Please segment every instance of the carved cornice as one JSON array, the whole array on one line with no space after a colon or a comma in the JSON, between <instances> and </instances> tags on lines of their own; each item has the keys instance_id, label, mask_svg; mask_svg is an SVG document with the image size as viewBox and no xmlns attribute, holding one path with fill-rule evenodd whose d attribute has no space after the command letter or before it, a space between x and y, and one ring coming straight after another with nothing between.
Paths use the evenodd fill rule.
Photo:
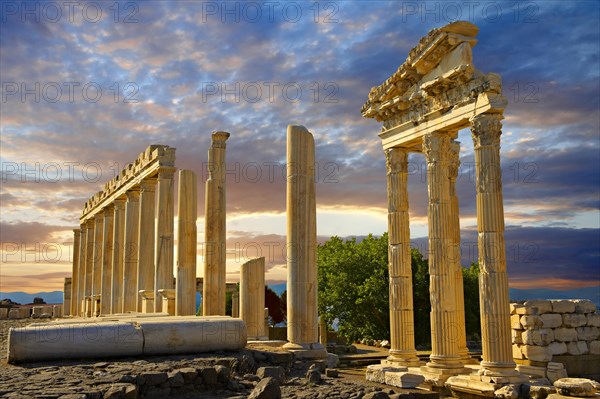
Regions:
<instances>
[{"instance_id":1,"label":"carved cornice","mask_svg":"<svg viewBox=\"0 0 600 399\"><path fill-rule=\"evenodd\" d=\"M474 144L474 148L477 149L483 146L499 146L502 126L501 120L503 119L503 115L498 113L492 114L482 114L474 116L470 120L472 124L471 127L472 136Z\"/></svg>"}]
</instances>

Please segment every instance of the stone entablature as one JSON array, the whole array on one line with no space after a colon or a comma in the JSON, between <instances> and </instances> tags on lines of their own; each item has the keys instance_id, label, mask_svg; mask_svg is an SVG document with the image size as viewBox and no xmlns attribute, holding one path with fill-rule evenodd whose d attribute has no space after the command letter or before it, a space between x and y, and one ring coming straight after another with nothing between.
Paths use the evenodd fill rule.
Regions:
<instances>
[{"instance_id":1,"label":"stone entablature","mask_svg":"<svg viewBox=\"0 0 600 399\"><path fill-rule=\"evenodd\" d=\"M103 190L96 193L85 203L82 215L80 220L82 225L88 220L93 218L95 214L116 199L124 196L128 190L140 184L143 179L155 177L161 167L174 167L175 163L175 151L177 150L166 145L150 145L146 150L139 155L133 162L128 164L120 173L108 182L104 184Z\"/></svg>"}]
</instances>

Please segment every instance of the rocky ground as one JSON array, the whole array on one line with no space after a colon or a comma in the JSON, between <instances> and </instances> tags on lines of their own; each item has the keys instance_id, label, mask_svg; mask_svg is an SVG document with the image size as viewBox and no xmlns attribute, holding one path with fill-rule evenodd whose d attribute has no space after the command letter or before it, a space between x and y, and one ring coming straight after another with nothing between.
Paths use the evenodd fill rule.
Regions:
<instances>
[{"instance_id":1,"label":"rocky ground","mask_svg":"<svg viewBox=\"0 0 600 399\"><path fill-rule=\"evenodd\" d=\"M32 320L2 320L0 324L0 398L25 399L86 399L207 398L248 398L257 399L286 398L356 398L371 399L404 398L435 399L438 395L418 390L393 390L386 386L364 381L362 370L326 370L326 362L310 362L298 361L288 352L259 348L240 351L180 356L170 356L73 361L61 361L12 365L6 363L8 328L30 324Z\"/></svg>"}]
</instances>

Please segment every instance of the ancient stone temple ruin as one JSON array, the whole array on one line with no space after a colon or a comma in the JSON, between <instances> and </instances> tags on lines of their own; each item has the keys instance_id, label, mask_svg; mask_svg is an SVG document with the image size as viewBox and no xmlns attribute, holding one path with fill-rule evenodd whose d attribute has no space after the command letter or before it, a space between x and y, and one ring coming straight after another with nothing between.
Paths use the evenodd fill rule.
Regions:
<instances>
[{"instance_id":1,"label":"ancient stone temple ruin","mask_svg":"<svg viewBox=\"0 0 600 399\"><path fill-rule=\"evenodd\" d=\"M503 112L507 102L501 93L501 79L497 74L480 72L473 67L472 48L476 43L477 26L467 22L456 22L429 32L409 54L406 60L388 80L371 90L362 111L363 116L382 122L381 138L387 164L391 343L390 356L381 367L392 366L392 371L398 371L405 367L419 365L414 345L408 191L407 186L409 152L423 154L427 162L429 255L432 352L428 363L415 370L432 385L451 387L454 393L492 391L504 384L522 381L512 357L508 287L505 255L503 206L499 152ZM467 358L460 253L460 234L458 208L455 185L458 171L460 145L456 140L459 129L471 128L476 160L476 196L480 274L480 288L483 361L480 374L467 375L464 365Z\"/></svg>"}]
</instances>

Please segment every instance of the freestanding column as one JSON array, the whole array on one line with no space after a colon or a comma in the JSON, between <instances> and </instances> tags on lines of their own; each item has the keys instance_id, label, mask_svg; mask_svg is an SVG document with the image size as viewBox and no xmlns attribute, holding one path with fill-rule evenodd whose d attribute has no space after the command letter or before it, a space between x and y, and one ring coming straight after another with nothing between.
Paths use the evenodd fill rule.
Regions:
<instances>
[{"instance_id":1,"label":"freestanding column","mask_svg":"<svg viewBox=\"0 0 600 399\"><path fill-rule=\"evenodd\" d=\"M328 356L326 350L318 341L317 282L316 247L316 213L314 167L315 160L313 135L303 126L289 125L287 131L287 293L287 312L288 322L287 333L288 343L283 347L296 353L296 357L321 358Z\"/></svg>"},{"instance_id":2,"label":"freestanding column","mask_svg":"<svg viewBox=\"0 0 600 399\"><path fill-rule=\"evenodd\" d=\"M102 264L103 258L102 253L104 248L103 235L104 220L103 219L103 212L98 212L95 216L95 220L93 256L93 263L92 294L92 309L95 309L94 303L99 299L99 295L101 295L102 269ZM94 310L92 314L96 315Z\"/></svg>"},{"instance_id":3,"label":"freestanding column","mask_svg":"<svg viewBox=\"0 0 600 399\"><path fill-rule=\"evenodd\" d=\"M82 303L84 303L85 291L86 269L86 236L87 238L86 229L86 224L82 224L80 227L80 237L79 260L79 273L77 287L77 301L75 311L72 316L80 316L84 313L84 308L82 308Z\"/></svg>"},{"instance_id":4,"label":"freestanding column","mask_svg":"<svg viewBox=\"0 0 600 399\"><path fill-rule=\"evenodd\" d=\"M139 187L126 192L127 200L125 210L125 227L124 240L125 244L123 254L124 258L123 265L123 313L128 312L137 312L137 300L138 296L137 283L138 244L139 236L139 202L140 194Z\"/></svg>"},{"instance_id":5,"label":"freestanding column","mask_svg":"<svg viewBox=\"0 0 600 399\"><path fill-rule=\"evenodd\" d=\"M140 185L140 203L138 239L138 256L137 279L137 292L142 291L150 291L154 292L154 257L155 253L154 249L155 243L155 197L156 179L143 179ZM137 294L137 311L142 312L142 297ZM154 305L145 309L150 312L154 312Z\"/></svg>"},{"instance_id":6,"label":"freestanding column","mask_svg":"<svg viewBox=\"0 0 600 399\"><path fill-rule=\"evenodd\" d=\"M174 245L173 232L174 234L174 188L173 175L176 169L173 167L160 167L158 174L158 193L157 208L155 256L155 265L153 286L154 292L154 312L161 312L163 302L158 292L161 289L173 290L173 267ZM164 312L168 312L165 308Z\"/></svg>"},{"instance_id":7,"label":"freestanding column","mask_svg":"<svg viewBox=\"0 0 600 399\"><path fill-rule=\"evenodd\" d=\"M123 252L125 245L124 237L125 233L125 198L118 198L114 200L113 235L112 239L113 243L112 271L111 292L111 305L110 314L122 313L123 309L123 269L124 259Z\"/></svg>"},{"instance_id":8,"label":"freestanding column","mask_svg":"<svg viewBox=\"0 0 600 399\"><path fill-rule=\"evenodd\" d=\"M423 148L427 162L427 176L429 200L428 211L430 291L431 313L431 331L432 351L430 359L423 371L449 375L462 371L462 365L458 351L459 330L455 288L455 274L451 260L458 256L454 243L450 214L451 213L449 179L448 173L450 149L450 134L443 132L434 132L423 136Z\"/></svg>"},{"instance_id":9,"label":"freestanding column","mask_svg":"<svg viewBox=\"0 0 600 399\"><path fill-rule=\"evenodd\" d=\"M110 314L112 301L111 293L112 287L112 273L113 247L114 205L109 205L104 209L103 228L103 241L102 264L101 293L100 303L101 303L100 313L103 315Z\"/></svg>"},{"instance_id":10,"label":"freestanding column","mask_svg":"<svg viewBox=\"0 0 600 399\"><path fill-rule=\"evenodd\" d=\"M95 220L91 217L86 224L86 259L85 266L86 264L85 280L84 295L82 305L82 313L87 317L91 317L91 302L93 279L94 249L95 245L94 241L95 239Z\"/></svg>"},{"instance_id":11,"label":"freestanding column","mask_svg":"<svg viewBox=\"0 0 600 399\"><path fill-rule=\"evenodd\" d=\"M500 156L501 114L483 114L473 117L471 130L474 143L476 171L478 242L480 272L479 279L482 350L482 366L486 375L497 376L518 374L513 361L511 340L508 280L506 271L503 200L501 179Z\"/></svg>"},{"instance_id":12,"label":"freestanding column","mask_svg":"<svg viewBox=\"0 0 600 399\"><path fill-rule=\"evenodd\" d=\"M197 181L196 174L190 170L179 170L179 177L178 200L178 238L177 261L176 296L175 315L196 315L196 267L197 229L196 225L197 215Z\"/></svg>"},{"instance_id":13,"label":"freestanding column","mask_svg":"<svg viewBox=\"0 0 600 399\"><path fill-rule=\"evenodd\" d=\"M458 198L456 192L456 182L460 165L460 142L452 140L450 144L449 170L450 206L450 221L452 240L452 244L456 250L452 252L455 258L450 259L452 268L455 275L455 286L456 304L458 324L458 352L463 362L470 360L469 351L466 344L466 331L464 301L464 289L462 269L460 254L460 223Z\"/></svg>"},{"instance_id":14,"label":"freestanding column","mask_svg":"<svg viewBox=\"0 0 600 399\"><path fill-rule=\"evenodd\" d=\"M70 302L68 307L66 303L63 303L63 307L64 309L63 313L65 316L72 315L77 315L78 291L78 285L80 270L80 243L81 229L74 229L73 258L72 276L71 281L71 285ZM67 294L65 291L65 297Z\"/></svg>"},{"instance_id":15,"label":"freestanding column","mask_svg":"<svg viewBox=\"0 0 600 399\"><path fill-rule=\"evenodd\" d=\"M225 315L226 289L226 197L225 193L226 189L226 168L225 159L226 141L231 134L227 132L218 131L212 133L212 143L208 153L208 164L209 176L206 182L205 205L204 279L202 300L204 316L217 315Z\"/></svg>"},{"instance_id":16,"label":"freestanding column","mask_svg":"<svg viewBox=\"0 0 600 399\"><path fill-rule=\"evenodd\" d=\"M240 272L240 318L245 322L247 329L248 340L267 340L264 329L265 288L265 258L261 257L248 261L241 265Z\"/></svg>"},{"instance_id":17,"label":"freestanding column","mask_svg":"<svg viewBox=\"0 0 600 399\"><path fill-rule=\"evenodd\" d=\"M391 342L390 355L384 363L390 363L405 366L414 366L419 364L414 342L414 320L411 259L408 192L408 150L396 147L385 150L387 175L388 219L389 292L390 304L390 322Z\"/></svg>"},{"instance_id":18,"label":"freestanding column","mask_svg":"<svg viewBox=\"0 0 600 399\"><path fill-rule=\"evenodd\" d=\"M63 314L59 317L68 316L69 314L71 309L72 297L72 278L65 278L64 280L63 297L63 304L62 308L63 310ZM54 305L59 307L61 306L59 305ZM56 317L58 316L53 316Z\"/></svg>"}]
</instances>

